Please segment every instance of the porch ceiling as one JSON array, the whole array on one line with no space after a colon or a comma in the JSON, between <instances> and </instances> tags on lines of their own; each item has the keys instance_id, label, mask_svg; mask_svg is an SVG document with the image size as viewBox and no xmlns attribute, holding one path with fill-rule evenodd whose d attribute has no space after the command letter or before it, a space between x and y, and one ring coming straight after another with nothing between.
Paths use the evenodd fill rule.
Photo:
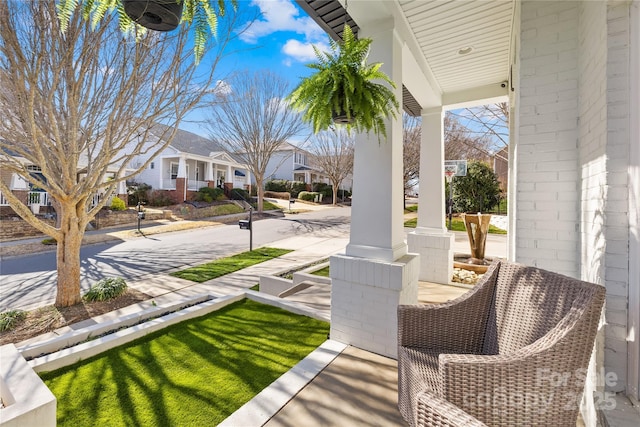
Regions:
<instances>
[{"instance_id":1,"label":"porch ceiling","mask_svg":"<svg viewBox=\"0 0 640 427\"><path fill-rule=\"evenodd\" d=\"M509 71L509 55L514 2L509 0L484 1L400 0L399 5L431 70L443 93L459 91L499 83L508 79ZM471 49L470 53L464 54L466 49Z\"/></svg>"},{"instance_id":2,"label":"porch ceiling","mask_svg":"<svg viewBox=\"0 0 640 427\"><path fill-rule=\"evenodd\" d=\"M372 27L378 22L385 19L394 19L396 27L403 37L421 72L432 87L432 91L441 98L443 105L464 103L506 95L508 87L500 84L509 80L510 52L515 0L384 0L377 1L351 0L348 5L348 23L353 21L354 29ZM295 0L333 39L338 36L337 23L345 23L344 0ZM419 87L410 87L404 80L403 101L407 112L419 113L420 104L424 107L434 106L417 102Z\"/></svg>"}]
</instances>

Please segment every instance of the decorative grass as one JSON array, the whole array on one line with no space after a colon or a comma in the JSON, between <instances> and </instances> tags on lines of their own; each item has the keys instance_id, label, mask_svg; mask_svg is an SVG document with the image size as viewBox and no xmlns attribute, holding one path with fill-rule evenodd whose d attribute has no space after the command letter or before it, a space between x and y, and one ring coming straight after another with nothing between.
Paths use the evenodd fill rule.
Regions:
<instances>
[{"instance_id":1,"label":"decorative grass","mask_svg":"<svg viewBox=\"0 0 640 427\"><path fill-rule=\"evenodd\" d=\"M123 278L117 277L119 278L104 278L100 280L93 285L91 287L83 297L87 301L93 302L96 301L107 301L122 295L127 289L127 284Z\"/></svg>"},{"instance_id":2,"label":"decorative grass","mask_svg":"<svg viewBox=\"0 0 640 427\"><path fill-rule=\"evenodd\" d=\"M65 368L40 375L58 400L57 426L210 426L218 424L325 341L329 327L327 323L247 300L243 300L205 316L169 327L128 344Z\"/></svg>"},{"instance_id":3,"label":"decorative grass","mask_svg":"<svg viewBox=\"0 0 640 427\"><path fill-rule=\"evenodd\" d=\"M8 331L16 327L21 322L26 318L27 314L24 310L10 310L5 312L0 313L0 332Z\"/></svg>"},{"instance_id":4,"label":"decorative grass","mask_svg":"<svg viewBox=\"0 0 640 427\"><path fill-rule=\"evenodd\" d=\"M173 276L201 283L245 268L283 255L292 251L290 250L266 247L245 252L229 257L220 259L194 267L172 273L170 274Z\"/></svg>"}]
</instances>

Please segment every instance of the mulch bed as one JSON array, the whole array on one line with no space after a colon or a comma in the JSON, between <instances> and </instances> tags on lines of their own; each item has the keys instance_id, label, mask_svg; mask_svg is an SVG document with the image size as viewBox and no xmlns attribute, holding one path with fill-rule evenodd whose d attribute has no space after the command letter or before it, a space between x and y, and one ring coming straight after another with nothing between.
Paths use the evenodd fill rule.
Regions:
<instances>
[{"instance_id":1,"label":"mulch bed","mask_svg":"<svg viewBox=\"0 0 640 427\"><path fill-rule=\"evenodd\" d=\"M69 307L61 308L57 308L52 305L44 307L28 312L27 317L15 328L9 331L0 332L0 345L11 343L17 343L57 329L66 326L137 303L150 299L151 297L134 289L129 288L123 295L108 301L96 302L85 302Z\"/></svg>"}]
</instances>

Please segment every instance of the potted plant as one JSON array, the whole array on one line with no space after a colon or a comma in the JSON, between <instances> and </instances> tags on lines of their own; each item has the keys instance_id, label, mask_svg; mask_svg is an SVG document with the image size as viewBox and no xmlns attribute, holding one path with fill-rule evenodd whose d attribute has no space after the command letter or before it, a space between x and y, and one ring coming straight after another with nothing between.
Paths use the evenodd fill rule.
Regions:
<instances>
[{"instance_id":1,"label":"potted plant","mask_svg":"<svg viewBox=\"0 0 640 427\"><path fill-rule=\"evenodd\" d=\"M303 120L313 125L314 132L328 129L332 125L344 125L359 132L373 132L378 135L387 136L384 120L390 114L395 118L399 105L393 92L385 83L395 89L395 84L380 68L382 63L366 64L372 39L356 39L349 25L344 24L343 41L330 41L331 52L322 52L314 46L314 50L318 61L307 66L317 71L310 76L303 78L301 82L288 97L293 107L303 112ZM374 82L381 79L381 83Z\"/></svg>"},{"instance_id":2,"label":"potted plant","mask_svg":"<svg viewBox=\"0 0 640 427\"><path fill-rule=\"evenodd\" d=\"M182 0L123 0L123 6L126 13L132 21L144 27L157 31L170 31L174 29L179 25L182 13Z\"/></svg>"},{"instance_id":3,"label":"potted plant","mask_svg":"<svg viewBox=\"0 0 640 427\"><path fill-rule=\"evenodd\" d=\"M117 17L121 31L125 34L135 33L139 37L147 28L158 31L169 31L175 29L182 22L189 24L193 23L194 58L197 64L204 54L208 33L215 36L217 29L218 16L225 16L226 1L222 0L215 2L208 0L57 0L56 8L62 32L66 32L72 14L78 9L82 10L82 15L85 20L90 20L94 28L106 15L114 13ZM237 7L238 0L228 1L235 11Z\"/></svg>"}]
</instances>

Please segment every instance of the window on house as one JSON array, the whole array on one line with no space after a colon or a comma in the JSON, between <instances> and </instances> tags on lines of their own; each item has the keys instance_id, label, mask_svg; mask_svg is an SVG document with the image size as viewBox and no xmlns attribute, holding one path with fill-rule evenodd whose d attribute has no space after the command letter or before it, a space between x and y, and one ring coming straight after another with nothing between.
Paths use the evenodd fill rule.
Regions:
<instances>
[{"instance_id":1,"label":"window on house","mask_svg":"<svg viewBox=\"0 0 640 427\"><path fill-rule=\"evenodd\" d=\"M154 169L155 165L154 162L151 162L150 165L150 169Z\"/></svg>"},{"instance_id":2,"label":"window on house","mask_svg":"<svg viewBox=\"0 0 640 427\"><path fill-rule=\"evenodd\" d=\"M170 166L170 178L172 179L176 179L178 174L178 164L176 163L171 163Z\"/></svg>"}]
</instances>

